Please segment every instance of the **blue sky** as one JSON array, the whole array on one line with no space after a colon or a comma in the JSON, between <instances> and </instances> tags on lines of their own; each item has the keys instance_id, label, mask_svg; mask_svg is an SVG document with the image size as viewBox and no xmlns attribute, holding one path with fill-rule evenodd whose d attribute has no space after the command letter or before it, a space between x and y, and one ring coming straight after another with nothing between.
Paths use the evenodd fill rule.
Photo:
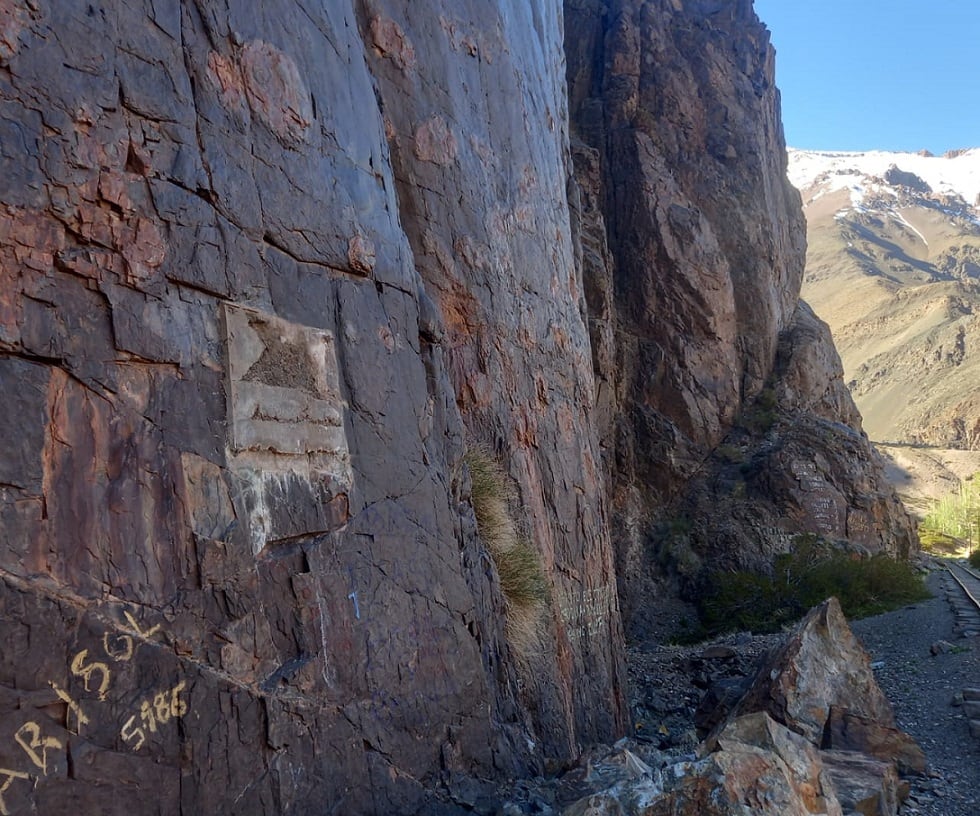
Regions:
<instances>
[{"instance_id":1,"label":"blue sky","mask_svg":"<svg viewBox=\"0 0 980 816\"><path fill-rule=\"evenodd\" d=\"M755 0L755 11L770 30L777 51L776 82L782 93L783 119L788 146L810 149L917 151L924 148L938 154L951 149L980 146L980 2L976 0Z\"/></svg>"}]
</instances>

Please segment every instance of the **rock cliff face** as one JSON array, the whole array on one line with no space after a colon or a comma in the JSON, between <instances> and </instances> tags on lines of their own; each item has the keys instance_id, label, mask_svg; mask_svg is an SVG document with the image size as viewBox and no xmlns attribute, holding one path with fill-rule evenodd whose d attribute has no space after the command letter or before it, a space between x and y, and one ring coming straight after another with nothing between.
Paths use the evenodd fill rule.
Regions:
<instances>
[{"instance_id":1,"label":"rock cliff face","mask_svg":"<svg viewBox=\"0 0 980 816\"><path fill-rule=\"evenodd\" d=\"M566 3L568 73L576 175L582 203L575 213L583 239L583 274L588 301L601 437L607 468L621 588L630 618L648 621L652 553L681 573L738 562L761 565L772 552L788 549L792 534L807 530L834 539L855 539L875 550L906 551L913 540L908 519L883 477L880 461L860 431L860 418L847 392L830 335L798 300L804 263L805 231L798 192L788 184L772 47L749 2L702 0L576 0ZM731 512L718 514L715 500L733 491L723 464L710 454L735 433L740 463L751 459L767 483L742 502L743 483ZM683 554L673 552L664 528L685 530ZM753 412L768 415L742 435ZM771 434L778 417L783 434Z\"/></svg>"},{"instance_id":2,"label":"rock cliff face","mask_svg":"<svg viewBox=\"0 0 980 816\"><path fill-rule=\"evenodd\" d=\"M422 810L435 778L520 772L532 754L570 759L584 744L622 732L622 641L592 413L593 385L566 204L566 128L560 6L505 2L488 18L482 6L345 3L224 7L207 2L103 5L3 3L2 324L2 634L0 762L5 809L63 813L69 800L106 814L127 811L150 797L161 812L311 812L327 802L347 813ZM506 455L551 582L551 603L534 671L518 677L503 637L503 605L488 555L477 538L463 468L464 432Z\"/></svg>"},{"instance_id":3,"label":"rock cliff face","mask_svg":"<svg viewBox=\"0 0 980 816\"><path fill-rule=\"evenodd\" d=\"M800 533L811 533L863 554L883 553L904 558L917 547L916 539L905 510L884 476L884 462L860 429L860 418L844 382L843 371L827 326L801 301L788 328L780 336L772 375L760 395L745 405L724 442L712 451L701 470L690 479L671 508L683 523L659 526L655 548L661 560L676 561L684 579L696 578L703 567L764 570L775 554L790 551Z\"/></svg>"},{"instance_id":4,"label":"rock cliff face","mask_svg":"<svg viewBox=\"0 0 980 816\"><path fill-rule=\"evenodd\" d=\"M516 481L528 531L550 574L552 598L544 637L549 655L521 678L523 701L529 705L547 751L562 756L574 755L579 741L613 734L622 727L623 683L619 614L594 417L594 391L587 326L581 310L581 278L575 263L566 192L568 127L562 55L562 10L556 3L507 3L492 11L482 2L446 2L422 14L412 1L365 4L362 28L368 32L368 58L389 143L400 217L421 279L422 302L434 304L435 336L427 339L448 373L455 399L471 437L503 455Z\"/></svg>"},{"instance_id":5,"label":"rock cliff face","mask_svg":"<svg viewBox=\"0 0 980 816\"><path fill-rule=\"evenodd\" d=\"M798 202L786 187L769 48L748 4L659 3L611 8L551 0L420 4L396 0L246 4L0 0L0 440L0 802L5 812L198 813L452 813L472 801L475 779L520 773L624 732L623 651L613 537L624 539L619 562L642 561L646 520L683 486L773 372L779 338L795 310L802 250ZM534 653L514 661L497 573L475 526L463 453L473 443L494 450L516 486L519 522L541 556L550 589ZM572 181L568 97L575 108L577 182Z\"/></svg>"}]
</instances>

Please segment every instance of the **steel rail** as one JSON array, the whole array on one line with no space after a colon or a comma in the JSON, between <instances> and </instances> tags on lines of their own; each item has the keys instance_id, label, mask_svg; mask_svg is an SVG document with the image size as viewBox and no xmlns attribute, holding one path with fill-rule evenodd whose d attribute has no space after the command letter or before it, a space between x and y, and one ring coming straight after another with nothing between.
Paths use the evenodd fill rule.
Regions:
<instances>
[{"instance_id":1,"label":"steel rail","mask_svg":"<svg viewBox=\"0 0 980 816\"><path fill-rule=\"evenodd\" d=\"M952 577L961 588L972 603L980 610L980 602L963 581L953 570L948 562L945 567ZM980 584L980 576L968 568L956 563L952 564L967 574Z\"/></svg>"}]
</instances>

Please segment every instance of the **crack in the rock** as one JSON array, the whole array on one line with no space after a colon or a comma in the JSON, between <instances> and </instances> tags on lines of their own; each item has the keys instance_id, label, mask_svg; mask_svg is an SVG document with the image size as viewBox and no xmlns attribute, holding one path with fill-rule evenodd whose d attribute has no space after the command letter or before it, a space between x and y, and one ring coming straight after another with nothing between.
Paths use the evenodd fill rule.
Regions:
<instances>
[{"instance_id":1,"label":"crack in the rock","mask_svg":"<svg viewBox=\"0 0 980 816\"><path fill-rule=\"evenodd\" d=\"M26 361L59 369L72 381L97 397L111 404L112 402L110 395L114 396L116 392L105 384L97 381L87 382L79 376L71 371L68 359L60 356L51 356L19 350L12 350L0 352L0 358L15 357Z\"/></svg>"},{"instance_id":2,"label":"crack in the rock","mask_svg":"<svg viewBox=\"0 0 980 816\"><path fill-rule=\"evenodd\" d=\"M197 195L217 209L214 203L217 199L214 189L213 173L207 160L203 134L201 128L201 116L198 105L196 76L191 61L190 49L187 45L188 41L184 30L185 24L185 9L182 4L180 19L180 37L182 46L181 50L185 70L191 92L191 100L194 110L194 131L202 167L207 177L209 188L207 197L196 191L192 191L184 185L176 184L184 189ZM193 5L201 18L206 37L211 41L211 34L203 18L203 13L196 1ZM170 179L166 179L172 183L177 183ZM216 47L211 43L212 48Z\"/></svg>"},{"instance_id":3,"label":"crack in the rock","mask_svg":"<svg viewBox=\"0 0 980 816\"><path fill-rule=\"evenodd\" d=\"M184 289L202 294L203 295L223 301L227 299L227 294L211 289L203 284L181 280L165 275L167 281L180 289Z\"/></svg>"},{"instance_id":4,"label":"crack in the rock","mask_svg":"<svg viewBox=\"0 0 980 816\"><path fill-rule=\"evenodd\" d=\"M263 242L269 246L286 255L299 264L314 266L357 278L363 278L363 275L353 274L348 270L334 266L322 261L305 258L297 254L284 244L279 241L271 232L266 231L263 236ZM304 240L308 241L304 235Z\"/></svg>"}]
</instances>

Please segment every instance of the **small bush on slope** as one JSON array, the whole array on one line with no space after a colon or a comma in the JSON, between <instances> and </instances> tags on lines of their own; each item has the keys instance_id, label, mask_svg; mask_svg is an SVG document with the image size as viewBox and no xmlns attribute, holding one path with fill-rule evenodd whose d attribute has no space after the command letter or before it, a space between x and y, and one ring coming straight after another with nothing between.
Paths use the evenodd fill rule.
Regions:
<instances>
[{"instance_id":1,"label":"small bush on slope","mask_svg":"<svg viewBox=\"0 0 980 816\"><path fill-rule=\"evenodd\" d=\"M910 564L881 555L864 558L833 550L813 536L798 536L794 551L777 557L770 576L741 571L715 573L709 576L698 602L703 630L699 635L707 637L726 631L747 630L759 633L777 631L785 625L796 621L808 610L833 595L838 598L848 618L858 618L881 613L929 596L921 577Z\"/></svg>"}]
</instances>

